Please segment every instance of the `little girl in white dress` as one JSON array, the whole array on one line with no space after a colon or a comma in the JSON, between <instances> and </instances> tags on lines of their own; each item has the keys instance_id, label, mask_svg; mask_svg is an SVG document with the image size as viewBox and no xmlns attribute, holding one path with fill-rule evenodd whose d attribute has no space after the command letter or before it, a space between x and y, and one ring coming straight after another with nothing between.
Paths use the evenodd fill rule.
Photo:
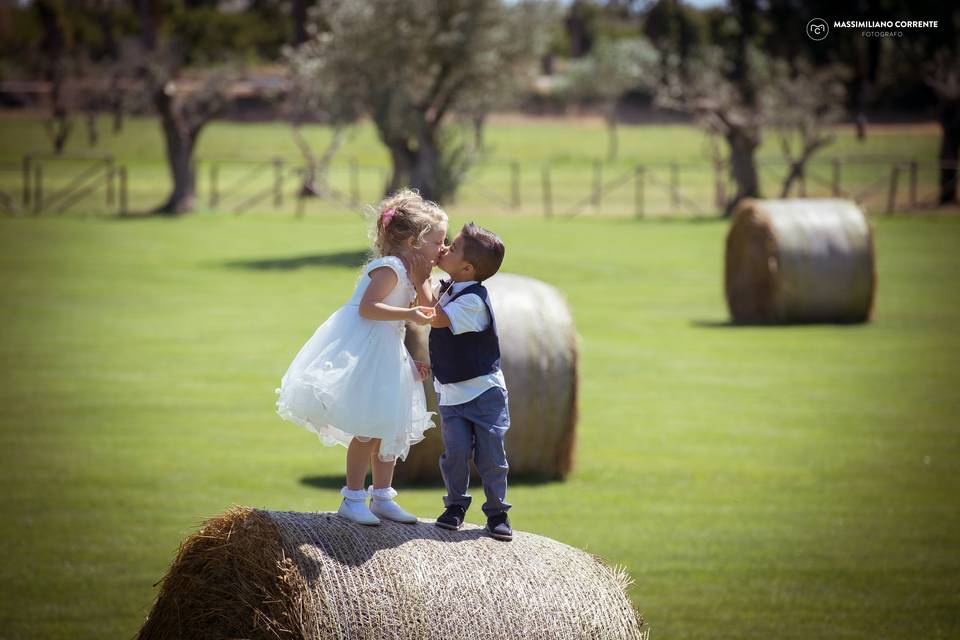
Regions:
<instances>
[{"instance_id":1,"label":"little girl in white dress","mask_svg":"<svg viewBox=\"0 0 960 640\"><path fill-rule=\"evenodd\" d=\"M403 344L406 320L428 325L434 308L416 305L418 300L430 303L429 276L443 247L447 230L447 216L438 206L405 189L379 203L373 251L375 258L366 265L350 301L332 314L299 351L282 379L277 406L278 415L317 434L325 445L340 444L347 447L346 478L339 514L361 524L379 524L381 518L415 524L416 517L402 510L395 501L396 491L391 487L395 462L405 458L411 445L423 440L425 429L435 426L427 409L421 381L429 374L427 365L414 361ZM366 492L363 488L368 466L372 466L373 484Z\"/></svg>"}]
</instances>

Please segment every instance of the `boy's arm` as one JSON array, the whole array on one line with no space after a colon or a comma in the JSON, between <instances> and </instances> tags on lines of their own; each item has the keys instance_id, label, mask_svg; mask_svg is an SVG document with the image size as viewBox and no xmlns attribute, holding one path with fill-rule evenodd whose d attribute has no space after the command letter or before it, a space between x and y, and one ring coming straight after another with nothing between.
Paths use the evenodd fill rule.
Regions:
<instances>
[{"instance_id":1,"label":"boy's arm","mask_svg":"<svg viewBox=\"0 0 960 640\"><path fill-rule=\"evenodd\" d=\"M488 327L490 322L486 304L477 296L473 294L467 294L448 303L443 307L436 305L435 313L430 322L431 327L443 328L448 327L456 334L483 331Z\"/></svg>"},{"instance_id":2,"label":"boy's arm","mask_svg":"<svg viewBox=\"0 0 960 640\"><path fill-rule=\"evenodd\" d=\"M447 328L451 326L449 317L440 305L437 304L435 314L431 319L430 326L436 328Z\"/></svg>"}]
</instances>

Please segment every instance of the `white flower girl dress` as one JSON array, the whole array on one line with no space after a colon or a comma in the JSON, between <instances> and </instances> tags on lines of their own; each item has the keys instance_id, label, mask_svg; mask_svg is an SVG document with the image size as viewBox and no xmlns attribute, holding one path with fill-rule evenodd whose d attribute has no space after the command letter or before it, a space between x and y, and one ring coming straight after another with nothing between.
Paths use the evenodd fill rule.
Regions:
<instances>
[{"instance_id":1,"label":"white flower girl dress","mask_svg":"<svg viewBox=\"0 0 960 640\"><path fill-rule=\"evenodd\" d=\"M403 343L405 328L404 321L381 321L365 319L359 315L359 304L370 281L369 273L380 267L388 267L397 273L398 283L382 302L389 305L408 308L417 295L402 261L394 256L384 256L370 262L366 267L349 302L331 315L298 352L282 379L278 392L277 412L281 417L317 434L325 445L348 445L353 437L365 441L371 438L382 438L379 456L384 461L403 460L412 445L422 440L426 429L435 426L426 407L424 391L413 361Z\"/></svg>"}]
</instances>

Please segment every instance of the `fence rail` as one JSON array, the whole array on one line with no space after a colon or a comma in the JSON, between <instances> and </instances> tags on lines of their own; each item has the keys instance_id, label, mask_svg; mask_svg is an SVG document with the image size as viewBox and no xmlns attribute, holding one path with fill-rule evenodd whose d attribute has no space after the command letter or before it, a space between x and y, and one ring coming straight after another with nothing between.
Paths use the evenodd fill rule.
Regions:
<instances>
[{"instance_id":1,"label":"fence rail","mask_svg":"<svg viewBox=\"0 0 960 640\"><path fill-rule=\"evenodd\" d=\"M725 162L664 162L638 164L552 161L526 164L511 159L485 160L474 165L464 178L452 207L564 218L591 216L718 216L736 189ZM304 184L308 171L306 166L277 157L249 158L207 157L196 159L197 199L210 210L241 214L255 209L292 212L299 217L318 207L358 211L364 202L379 201L389 174L387 167L360 163L353 157L328 165L309 190ZM20 163L0 164L0 215L85 213L126 215L134 206L144 211L162 201L170 184L166 166L120 166L110 154L57 156L39 153L26 155ZM940 192L941 162L889 156L850 156L813 159L797 176L787 195L797 197L840 197L854 199L872 213L936 206ZM779 198L791 166L783 160L759 158L757 164L762 195Z\"/></svg>"}]
</instances>

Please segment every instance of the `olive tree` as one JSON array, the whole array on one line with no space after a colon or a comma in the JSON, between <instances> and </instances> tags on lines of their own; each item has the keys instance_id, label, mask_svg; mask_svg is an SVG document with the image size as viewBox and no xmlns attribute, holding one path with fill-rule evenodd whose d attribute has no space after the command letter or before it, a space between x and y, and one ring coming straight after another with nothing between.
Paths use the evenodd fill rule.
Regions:
<instances>
[{"instance_id":1,"label":"olive tree","mask_svg":"<svg viewBox=\"0 0 960 640\"><path fill-rule=\"evenodd\" d=\"M724 139L727 143L730 168L737 190L734 196L725 206L725 215L730 215L738 202L743 198L760 196L760 186L754 154L762 141L762 111L755 95L748 97L736 81L731 79L730 65L719 52L712 48L704 48L687 73L682 73L676 64L667 73L666 81L658 88L656 102L660 106L692 114L699 125L709 134ZM748 81L753 87L757 82L754 65Z\"/></svg>"},{"instance_id":2,"label":"olive tree","mask_svg":"<svg viewBox=\"0 0 960 640\"><path fill-rule=\"evenodd\" d=\"M960 173L960 53L952 53L946 49L941 49L925 67L925 81L936 93L939 104L939 120L942 131L942 135L939 153L940 171L938 204L956 203L958 199L958 173Z\"/></svg>"},{"instance_id":3,"label":"olive tree","mask_svg":"<svg viewBox=\"0 0 960 640\"><path fill-rule=\"evenodd\" d=\"M506 82L533 62L543 43L542 27L548 5L527 2L509 3L499 0L413 0L401 3L390 0L329 0L322 5L314 37L303 45L305 53L324 62L316 67L317 81L340 89L335 95L340 99L359 104L376 127L380 140L387 147L392 163L392 174L384 188L387 193L406 185L419 190L424 197L440 201L452 197L463 174L465 144L447 131L451 114L464 107L472 87Z\"/></svg>"},{"instance_id":4,"label":"olive tree","mask_svg":"<svg viewBox=\"0 0 960 640\"><path fill-rule=\"evenodd\" d=\"M339 79L325 72L326 59L316 54L310 44L285 49L284 55L287 66L289 85L284 106L285 115L290 124L294 141L304 158L306 166L300 191L301 197L313 197L334 195L326 178L328 168L343 141L347 126L355 122L361 114L361 107L354 92L332 82ZM334 129L330 140L322 152L318 155L303 133L302 126L307 121L320 121Z\"/></svg>"},{"instance_id":5,"label":"olive tree","mask_svg":"<svg viewBox=\"0 0 960 640\"><path fill-rule=\"evenodd\" d=\"M597 102L600 106L608 129L607 161L615 161L618 155L617 112L619 101L627 91L639 88L655 88L659 56L651 44L643 38L601 41L593 47L589 55L572 61L569 70L569 90L573 98Z\"/></svg>"},{"instance_id":6,"label":"olive tree","mask_svg":"<svg viewBox=\"0 0 960 640\"><path fill-rule=\"evenodd\" d=\"M765 74L766 78L762 84L761 99L764 121L772 127L777 133L788 170L781 188L781 197L787 197L794 182L804 175L806 165L817 152L835 141L834 127L845 115L847 68L840 65L832 65L816 68L803 58L789 63L783 60L772 60Z\"/></svg>"}]
</instances>

